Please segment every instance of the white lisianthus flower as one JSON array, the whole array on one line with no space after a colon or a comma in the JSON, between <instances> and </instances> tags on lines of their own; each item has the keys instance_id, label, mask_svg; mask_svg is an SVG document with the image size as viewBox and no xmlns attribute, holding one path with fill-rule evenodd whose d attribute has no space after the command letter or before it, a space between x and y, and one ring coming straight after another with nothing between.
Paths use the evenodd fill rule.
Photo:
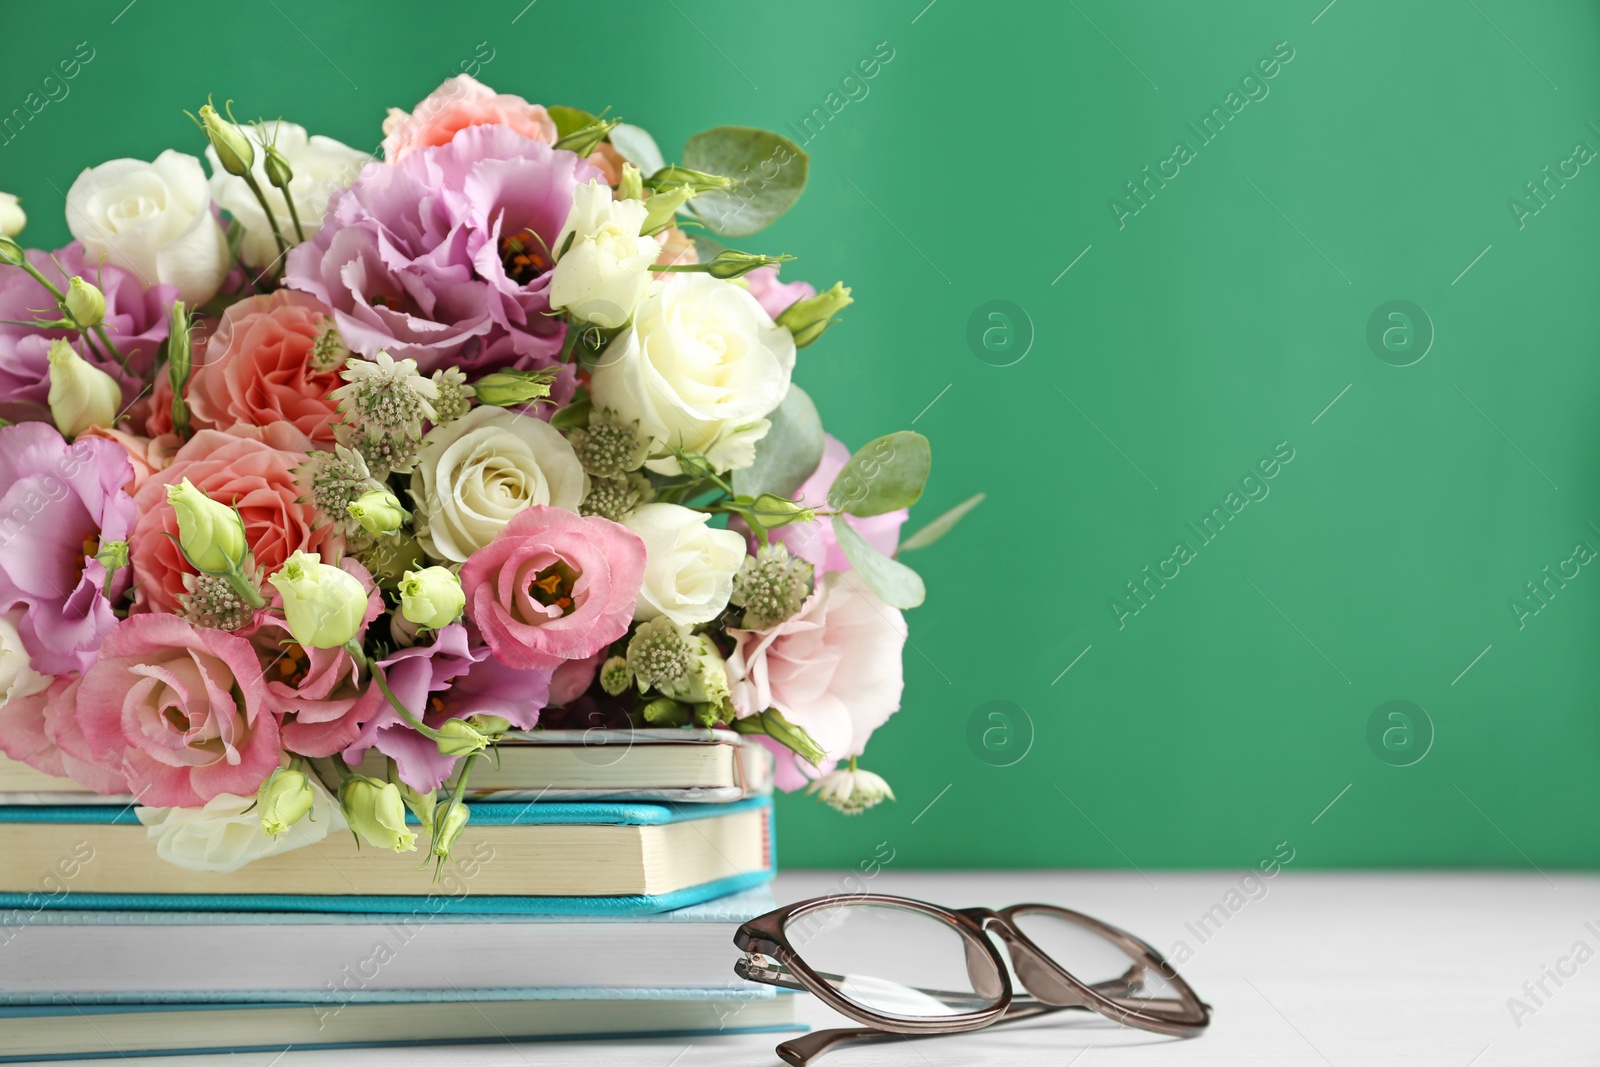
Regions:
<instances>
[{"instance_id":1,"label":"white lisianthus flower","mask_svg":"<svg viewBox=\"0 0 1600 1067\"><path fill-rule=\"evenodd\" d=\"M13 699L32 695L48 688L51 678L35 671L31 665L31 658L22 641L16 625L23 612L19 609L0 615L0 706Z\"/></svg>"},{"instance_id":2,"label":"white lisianthus flower","mask_svg":"<svg viewBox=\"0 0 1600 1067\"><path fill-rule=\"evenodd\" d=\"M537 418L494 407L479 407L453 422L429 431L411 474L411 494L417 506L418 538L425 552L434 559L460 563L488 543L511 518L532 505L548 505L576 512L588 491L590 482L570 444L558 431Z\"/></svg>"},{"instance_id":3,"label":"white lisianthus flower","mask_svg":"<svg viewBox=\"0 0 1600 1067\"><path fill-rule=\"evenodd\" d=\"M561 252L549 286L550 307L569 310L575 317L609 329L620 327L627 321L652 280L650 268L662 251L657 239L639 234L648 210L643 202L635 199L613 200L610 188L596 179L575 188L572 206L554 247Z\"/></svg>"},{"instance_id":4,"label":"white lisianthus flower","mask_svg":"<svg viewBox=\"0 0 1600 1067\"><path fill-rule=\"evenodd\" d=\"M9 237L16 237L25 227L27 220L26 214L20 206L18 198L12 194L0 192L0 236Z\"/></svg>"},{"instance_id":5,"label":"white lisianthus flower","mask_svg":"<svg viewBox=\"0 0 1600 1067\"><path fill-rule=\"evenodd\" d=\"M256 860L320 842L332 831L348 826L338 805L315 778L307 776L314 797L310 813L290 826L283 836L275 838L262 831L260 810L252 810L258 797L221 793L199 808L139 808L135 811L160 859L187 870L223 873L235 871Z\"/></svg>"},{"instance_id":6,"label":"white lisianthus flower","mask_svg":"<svg viewBox=\"0 0 1600 1067\"><path fill-rule=\"evenodd\" d=\"M659 473L680 474L672 448L704 455L718 472L747 467L754 461L755 445L771 427L766 417L780 404L788 390L795 359L794 336L774 322L744 287L703 274L687 274L671 285L655 283L639 303L631 326L616 337L600 357L590 385L595 408L608 408L624 420L638 420L640 436L651 440L652 453L645 466Z\"/></svg>"},{"instance_id":7,"label":"white lisianthus flower","mask_svg":"<svg viewBox=\"0 0 1600 1067\"><path fill-rule=\"evenodd\" d=\"M292 123L275 121L257 125L242 125L238 127L255 149L252 173L266 197L286 241L291 245L300 243L284 194L269 182L265 144L272 144L291 167L292 176L287 193L293 200L306 239L320 227L331 194L350 184L372 157L326 136L308 136L305 128ZM246 228L239 255L247 266L261 268L275 261L280 255L266 214L242 177L228 174L221 166L214 148L207 146L206 153L212 174L210 186L212 198Z\"/></svg>"},{"instance_id":8,"label":"white lisianthus flower","mask_svg":"<svg viewBox=\"0 0 1600 1067\"><path fill-rule=\"evenodd\" d=\"M70 231L83 245L87 262L103 260L133 273L146 287L162 284L176 286L180 298L192 306L205 303L216 293L230 266L224 235L211 210L211 199L202 165L197 157L167 150L152 163L121 158L84 171L67 192L67 220Z\"/></svg>"},{"instance_id":9,"label":"white lisianthus flower","mask_svg":"<svg viewBox=\"0 0 1600 1067\"><path fill-rule=\"evenodd\" d=\"M732 592L734 577L746 557L745 537L735 531L708 527L709 515L674 503L651 503L640 506L623 518L623 524L644 541L646 550L645 574L634 614L635 621L646 621L663 615L682 626L711 621L726 607Z\"/></svg>"}]
</instances>

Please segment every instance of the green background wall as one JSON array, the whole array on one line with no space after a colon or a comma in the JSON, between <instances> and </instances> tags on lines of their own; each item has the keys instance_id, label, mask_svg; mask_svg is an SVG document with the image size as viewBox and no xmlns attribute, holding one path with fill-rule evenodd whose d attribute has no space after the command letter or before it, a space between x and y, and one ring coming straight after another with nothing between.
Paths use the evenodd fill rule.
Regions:
<instances>
[{"instance_id":1,"label":"green background wall","mask_svg":"<svg viewBox=\"0 0 1600 1067\"><path fill-rule=\"evenodd\" d=\"M63 193L83 165L200 143L181 109L232 96L244 115L282 116L357 146L376 146L385 107L409 106L489 43L483 81L539 102L613 108L673 149L693 130L733 122L789 131L884 41L894 56L811 140L812 185L794 212L748 246L797 254L791 275L852 284L859 304L797 370L836 435L853 444L913 423L935 446L935 476L913 526L980 489L990 498L954 535L912 560L928 578L928 604L912 616L905 703L864 761L891 779L900 801L848 820L797 797L781 803L784 863L850 866L892 849L895 866L1187 866L1255 864L1287 840L1299 866L1411 865L1594 866L1600 852L1596 771L1600 568L1570 562L1578 541L1600 550L1596 346L1600 172L1568 158L1600 148L1600 11L1591 2L1238 0L1226 3L724 2L204 3L181 0L8 5L0 13L0 113L17 106L83 40L96 58L0 152L0 188L24 196L34 245L64 242ZM1420 306L1435 336L1425 356L1376 356L1367 321L1392 299ZM1294 455L1209 545L1189 529L1283 441ZM1122 226L1109 202L1182 141L1195 155ZM1110 602L1172 555L1181 540L1195 556L1122 628ZM1187 124L1261 89L1240 80L1277 49L1293 56L1208 145ZM1369 718L1392 699L1414 702L1413 733L1369 743ZM969 344L969 319L992 300L1022 309L988 325L993 351ZM1543 604L1524 591L1546 565L1576 573ZM1547 165L1577 172L1540 203L1523 190ZM1541 209L1518 222L1511 197Z\"/></svg>"}]
</instances>

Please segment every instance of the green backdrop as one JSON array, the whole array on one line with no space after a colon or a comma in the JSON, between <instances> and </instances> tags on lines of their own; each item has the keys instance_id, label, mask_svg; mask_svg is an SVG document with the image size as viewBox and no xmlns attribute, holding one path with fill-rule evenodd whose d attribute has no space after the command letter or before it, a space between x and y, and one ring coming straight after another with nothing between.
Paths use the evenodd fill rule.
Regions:
<instances>
[{"instance_id":1,"label":"green backdrop","mask_svg":"<svg viewBox=\"0 0 1600 1067\"><path fill-rule=\"evenodd\" d=\"M807 865L1165 867L1256 864L1288 842L1298 866L1410 865L1593 866L1600 852L1596 773L1600 568L1585 565L1600 546L1596 355L1600 120L1600 12L1591 2L1238 0L1226 4L905 0L777 5L698 0L210 4L187 0L5 5L0 114L11 112L84 40L94 59L0 148L0 188L24 196L34 245L64 241L63 194L81 166L201 142L180 109L231 96L245 115L283 116L357 146L376 146L385 107L409 105L476 56L485 82L540 102L605 107L652 130L669 153L693 130L734 122L793 132L810 115L811 188L788 218L743 246L797 254L790 275L852 284L858 303L796 371L835 434L852 444L912 424L934 443L934 478L912 526L979 490L989 499L955 534L911 559L928 579L928 604L912 615L904 709L878 734L864 763L890 779L900 801L848 820L795 796L780 804L783 862ZM873 53L891 56L868 81L848 77Z\"/></svg>"}]
</instances>

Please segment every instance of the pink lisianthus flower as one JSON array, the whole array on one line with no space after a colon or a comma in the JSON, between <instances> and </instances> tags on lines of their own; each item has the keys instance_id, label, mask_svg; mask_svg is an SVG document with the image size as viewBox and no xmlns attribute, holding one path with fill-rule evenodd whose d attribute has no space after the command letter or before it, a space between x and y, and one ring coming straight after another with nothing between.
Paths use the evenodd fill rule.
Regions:
<instances>
[{"instance_id":1,"label":"pink lisianthus flower","mask_svg":"<svg viewBox=\"0 0 1600 1067\"><path fill-rule=\"evenodd\" d=\"M125 775L129 788L144 806L198 807L223 792L249 796L280 763L279 721L265 706L265 688L255 650L246 639L223 631L197 627L172 614L141 614L122 620L106 639L99 658L81 679L72 715L99 767Z\"/></svg>"},{"instance_id":2,"label":"pink lisianthus flower","mask_svg":"<svg viewBox=\"0 0 1600 1067\"><path fill-rule=\"evenodd\" d=\"M79 675L52 678L47 689L13 697L0 705L0 752L47 774L71 779L80 785L101 794L127 793L129 787L121 771L103 766L85 738L75 715Z\"/></svg>"},{"instance_id":3,"label":"pink lisianthus flower","mask_svg":"<svg viewBox=\"0 0 1600 1067\"><path fill-rule=\"evenodd\" d=\"M472 376L495 369L558 367L561 373L551 395L559 404L569 398L575 383L574 368L557 360L566 330L560 319L548 314L552 249L571 209L574 189L599 173L579 156L521 136L501 125L476 125L460 131L449 143L408 154L396 165L369 164L355 182L332 196L322 229L290 253L284 284L310 294L331 307L341 335L352 350L370 356L383 349L397 359L414 358L423 374L455 364Z\"/></svg>"},{"instance_id":4,"label":"pink lisianthus flower","mask_svg":"<svg viewBox=\"0 0 1600 1067\"><path fill-rule=\"evenodd\" d=\"M396 699L425 724L437 730L449 719L483 715L499 716L518 728L533 728L548 697L552 671L510 668L491 656L489 649L472 642L467 626L457 622L439 630L432 645L403 648L378 664ZM436 789L451 775L458 758L442 755L436 743L411 728L392 707L374 683L371 690L380 694L372 715L343 755L348 765L356 766L371 747L394 759L402 781L423 792Z\"/></svg>"},{"instance_id":5,"label":"pink lisianthus flower","mask_svg":"<svg viewBox=\"0 0 1600 1067\"><path fill-rule=\"evenodd\" d=\"M807 299L816 295L815 287L804 281L785 283L779 281L779 271L777 267L765 267L749 272L744 278L750 292L772 318L776 319L778 315L798 300Z\"/></svg>"},{"instance_id":6,"label":"pink lisianthus flower","mask_svg":"<svg viewBox=\"0 0 1600 1067\"><path fill-rule=\"evenodd\" d=\"M411 113L391 107L383 124L385 160L393 165L419 149L448 144L463 128L480 125L502 126L527 139L552 145L557 138L556 126L545 108L514 95L497 93L468 75L462 74L447 80L415 106Z\"/></svg>"},{"instance_id":7,"label":"pink lisianthus flower","mask_svg":"<svg viewBox=\"0 0 1600 1067\"><path fill-rule=\"evenodd\" d=\"M851 565L839 546L831 522L846 521L871 545L886 556L892 556L898 547L900 531L909 514L907 508L867 518L850 516L841 519L819 518L808 524L790 524L771 531L771 540L783 542L792 554L808 561L821 573L851 569ZM804 506L819 508L826 507L828 491L852 454L844 444L830 435L826 435L824 453L817 469L800 488L799 499Z\"/></svg>"},{"instance_id":8,"label":"pink lisianthus flower","mask_svg":"<svg viewBox=\"0 0 1600 1067\"><path fill-rule=\"evenodd\" d=\"M131 577L125 567L110 575L96 556L102 543L130 540L136 517L135 501L122 489L134 476L126 452L116 443L87 436L69 445L51 425L32 422L0 428L0 612L23 608L17 627L37 672L53 675L85 670L116 621L107 592L114 600L127 590Z\"/></svg>"},{"instance_id":9,"label":"pink lisianthus flower","mask_svg":"<svg viewBox=\"0 0 1600 1067\"><path fill-rule=\"evenodd\" d=\"M903 687L902 654L907 632L902 613L879 600L850 572L835 572L824 575L798 614L766 632L729 629L737 644L727 661L731 699L741 718L774 708L807 733L828 755L817 769L782 746L771 746L778 757L776 784L785 791L798 788L839 760L862 754L873 731L899 709Z\"/></svg>"},{"instance_id":10,"label":"pink lisianthus flower","mask_svg":"<svg viewBox=\"0 0 1600 1067\"><path fill-rule=\"evenodd\" d=\"M354 742L365 722L372 718L385 698L346 648L328 649L302 646L291 637L286 620L278 613L262 613L250 638L258 653L265 683L264 704L279 720L283 748L308 757L328 757L340 752ZM371 590L358 642L364 640L367 627L385 610L382 595L364 566L347 557L338 564ZM271 586L265 588L281 606L281 595Z\"/></svg>"},{"instance_id":11,"label":"pink lisianthus flower","mask_svg":"<svg viewBox=\"0 0 1600 1067\"><path fill-rule=\"evenodd\" d=\"M551 506L533 506L515 515L488 545L474 553L462 568L461 580L467 598L466 611L498 659L513 667L555 669L566 661L588 659L622 636L630 625L643 579L646 556L644 541L622 525L600 517L585 517Z\"/></svg>"},{"instance_id":12,"label":"pink lisianthus flower","mask_svg":"<svg viewBox=\"0 0 1600 1067\"><path fill-rule=\"evenodd\" d=\"M126 452L132 468L132 477L123 490L132 497L152 475L166 468L180 444L178 437L170 432L154 439L117 429L90 427L78 438L91 437L100 438L117 443Z\"/></svg>"}]
</instances>

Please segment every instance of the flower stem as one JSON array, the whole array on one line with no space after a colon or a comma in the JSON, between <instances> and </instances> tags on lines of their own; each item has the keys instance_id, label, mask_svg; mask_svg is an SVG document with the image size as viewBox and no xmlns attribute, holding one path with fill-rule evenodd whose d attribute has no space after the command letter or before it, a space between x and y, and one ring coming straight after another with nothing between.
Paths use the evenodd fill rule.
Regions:
<instances>
[{"instance_id":1,"label":"flower stem","mask_svg":"<svg viewBox=\"0 0 1600 1067\"><path fill-rule=\"evenodd\" d=\"M251 608L259 610L267 606L268 602L240 570L236 568L225 575L230 586Z\"/></svg>"},{"instance_id":2,"label":"flower stem","mask_svg":"<svg viewBox=\"0 0 1600 1067\"><path fill-rule=\"evenodd\" d=\"M431 740L437 742L441 736L439 732L425 724L400 702L389 686L383 673L375 663L369 662L368 666L372 673L372 677L391 706L411 728Z\"/></svg>"},{"instance_id":3,"label":"flower stem","mask_svg":"<svg viewBox=\"0 0 1600 1067\"><path fill-rule=\"evenodd\" d=\"M281 257L288 253L290 246L280 230L275 214L269 204L253 173L246 171L242 176L267 218L276 242Z\"/></svg>"}]
</instances>

